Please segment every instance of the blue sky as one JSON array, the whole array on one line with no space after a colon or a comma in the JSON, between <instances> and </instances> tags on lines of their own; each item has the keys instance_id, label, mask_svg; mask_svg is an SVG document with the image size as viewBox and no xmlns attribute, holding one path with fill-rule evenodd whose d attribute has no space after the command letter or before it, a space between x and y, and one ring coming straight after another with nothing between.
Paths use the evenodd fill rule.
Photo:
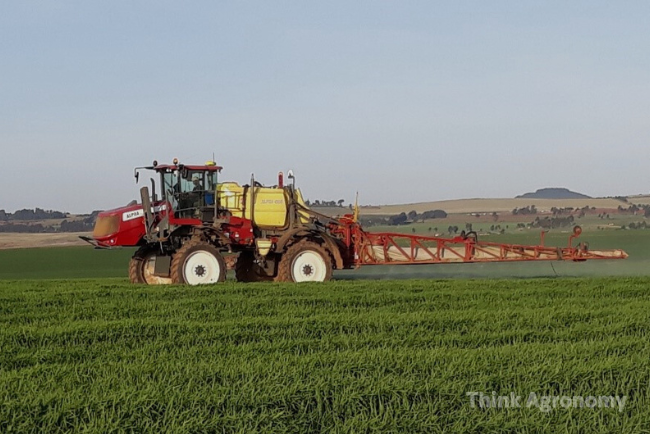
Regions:
<instances>
[{"instance_id":1,"label":"blue sky","mask_svg":"<svg viewBox=\"0 0 650 434\"><path fill-rule=\"evenodd\" d=\"M279 170L293 169L307 199L352 199L359 190L361 203L399 203L473 197L510 197L542 187L561 186L595 196L647 193L650 146L650 2L408 2L323 2L19 1L0 4L0 140L6 180L0 196L0 209L39 207L77 212L121 206L137 196L132 167L158 161L204 162L213 155L224 168L222 178L246 183L253 171L262 182L273 184Z\"/></svg>"}]
</instances>

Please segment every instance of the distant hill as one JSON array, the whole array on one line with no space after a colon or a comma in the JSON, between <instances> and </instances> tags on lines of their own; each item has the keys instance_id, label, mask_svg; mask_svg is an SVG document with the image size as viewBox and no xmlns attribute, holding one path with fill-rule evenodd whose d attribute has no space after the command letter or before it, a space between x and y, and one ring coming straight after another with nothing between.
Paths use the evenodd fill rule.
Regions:
<instances>
[{"instance_id":1,"label":"distant hill","mask_svg":"<svg viewBox=\"0 0 650 434\"><path fill-rule=\"evenodd\" d=\"M591 197L583 194L571 191L565 188L543 188L531 193L526 193L522 195L516 196L516 198L522 198L529 199L527 198L538 199L590 199Z\"/></svg>"}]
</instances>

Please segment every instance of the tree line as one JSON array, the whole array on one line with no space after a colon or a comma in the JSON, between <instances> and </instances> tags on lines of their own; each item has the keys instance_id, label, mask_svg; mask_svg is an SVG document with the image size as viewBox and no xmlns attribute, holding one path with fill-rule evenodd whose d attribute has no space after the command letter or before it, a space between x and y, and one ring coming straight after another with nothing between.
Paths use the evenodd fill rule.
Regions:
<instances>
[{"instance_id":1,"label":"tree line","mask_svg":"<svg viewBox=\"0 0 650 434\"><path fill-rule=\"evenodd\" d=\"M368 227L380 225L388 225L393 226L404 225L414 223L419 221L423 222L427 220L446 218L448 214L443 210L437 209L439 210L430 210L422 213L418 213L414 210L407 213L403 212L399 214L388 216L361 216L360 221L363 226Z\"/></svg>"},{"instance_id":2,"label":"tree line","mask_svg":"<svg viewBox=\"0 0 650 434\"><path fill-rule=\"evenodd\" d=\"M308 199L306 200L305 201L305 205L309 207L343 207L345 202L344 198L337 201L331 200L332 201L322 200L314 200L313 202ZM350 203L349 207L352 208L352 206Z\"/></svg>"},{"instance_id":3,"label":"tree line","mask_svg":"<svg viewBox=\"0 0 650 434\"><path fill-rule=\"evenodd\" d=\"M515 208L511 211L512 215L532 215L537 214L537 210L534 204L529 206L519 208Z\"/></svg>"},{"instance_id":4,"label":"tree line","mask_svg":"<svg viewBox=\"0 0 650 434\"><path fill-rule=\"evenodd\" d=\"M34 209L24 209L18 210L13 213L7 213L4 209L0 210L0 221L42 220L57 219L67 218L69 213L50 210L44 210L40 208L36 208Z\"/></svg>"}]
</instances>

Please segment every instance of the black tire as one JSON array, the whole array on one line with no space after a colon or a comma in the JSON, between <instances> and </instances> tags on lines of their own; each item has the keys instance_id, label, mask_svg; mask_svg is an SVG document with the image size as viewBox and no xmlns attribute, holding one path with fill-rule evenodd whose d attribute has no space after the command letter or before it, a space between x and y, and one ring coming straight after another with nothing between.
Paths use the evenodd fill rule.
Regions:
<instances>
[{"instance_id":1,"label":"black tire","mask_svg":"<svg viewBox=\"0 0 650 434\"><path fill-rule=\"evenodd\" d=\"M212 245L199 239L192 239L184 244L174 255L171 264L171 279L174 284L187 284L191 285L212 284L225 281L227 270L225 262L220 252Z\"/></svg>"},{"instance_id":2,"label":"black tire","mask_svg":"<svg viewBox=\"0 0 650 434\"><path fill-rule=\"evenodd\" d=\"M275 277L273 276L267 276L254 261L255 258L253 253L245 251L239 253L235 267L235 273L237 281L242 282L260 282L273 281Z\"/></svg>"},{"instance_id":3,"label":"black tire","mask_svg":"<svg viewBox=\"0 0 650 434\"><path fill-rule=\"evenodd\" d=\"M322 246L314 242L306 240L302 240L290 246L282 256L278 268L278 275L275 281L288 282L304 282L308 281L321 282L325 282L331 280L333 271L332 261L329 252Z\"/></svg>"},{"instance_id":4,"label":"black tire","mask_svg":"<svg viewBox=\"0 0 650 434\"><path fill-rule=\"evenodd\" d=\"M158 254L158 249L150 246L142 246L133 255L129 263L129 278L132 283L153 285L168 284L172 283L170 278L154 276L152 272L148 268L150 260Z\"/></svg>"}]
</instances>

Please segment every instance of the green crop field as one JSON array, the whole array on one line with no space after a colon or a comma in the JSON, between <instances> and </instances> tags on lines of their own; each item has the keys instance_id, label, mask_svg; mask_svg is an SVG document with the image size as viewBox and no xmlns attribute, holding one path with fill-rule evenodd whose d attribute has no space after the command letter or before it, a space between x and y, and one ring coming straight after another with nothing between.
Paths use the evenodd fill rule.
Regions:
<instances>
[{"instance_id":1,"label":"green crop field","mask_svg":"<svg viewBox=\"0 0 650 434\"><path fill-rule=\"evenodd\" d=\"M126 277L129 260L135 249L96 250L91 247L49 247L47 248L33 248L0 250L0 279L44 279L118 277Z\"/></svg>"},{"instance_id":2,"label":"green crop field","mask_svg":"<svg viewBox=\"0 0 650 434\"><path fill-rule=\"evenodd\" d=\"M0 281L0 395L0 433L111 432L490 432L648 432L650 428L650 278L568 278L564 279L348 281L301 285L227 283L210 287L146 287L130 285L123 279ZM624 408L544 408L523 403L521 408L471 408L467 392L524 395L627 396Z\"/></svg>"},{"instance_id":3,"label":"green crop field","mask_svg":"<svg viewBox=\"0 0 650 434\"><path fill-rule=\"evenodd\" d=\"M128 284L125 273L133 249L99 250L77 247L0 250L0 389L3 405L0 411L0 433L80 432L500 432L650 432L650 309L650 230L586 230L581 238L595 248L625 248L630 259L602 261L369 267L335 273L335 281L323 285L241 284L232 281L211 287L145 287ZM627 396L625 408L554 408L547 412L525 403L530 392L542 396ZM523 395L522 408L472 408L468 392ZM539 231L512 231L481 236L482 240L507 243L537 244ZM565 245L569 234L554 230L546 236L547 245ZM387 229L428 234L428 223Z\"/></svg>"}]
</instances>

